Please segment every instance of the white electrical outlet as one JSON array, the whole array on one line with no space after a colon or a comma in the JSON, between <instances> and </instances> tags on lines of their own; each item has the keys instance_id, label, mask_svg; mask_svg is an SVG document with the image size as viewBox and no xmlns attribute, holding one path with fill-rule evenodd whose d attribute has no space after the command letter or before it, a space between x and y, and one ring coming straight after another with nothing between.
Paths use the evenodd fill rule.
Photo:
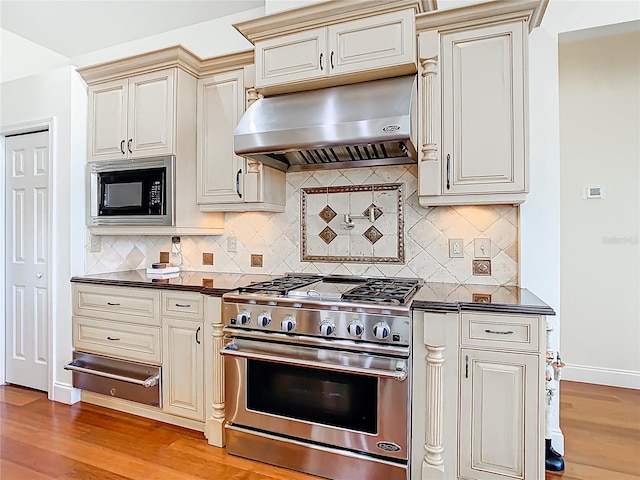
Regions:
<instances>
[{"instance_id":1,"label":"white electrical outlet","mask_svg":"<svg viewBox=\"0 0 640 480\"><path fill-rule=\"evenodd\" d=\"M233 236L229 236L227 240L227 251L230 252L237 252L237 237Z\"/></svg>"},{"instance_id":2,"label":"white electrical outlet","mask_svg":"<svg viewBox=\"0 0 640 480\"><path fill-rule=\"evenodd\" d=\"M449 239L449 258L460 258L464 256L463 247L463 239Z\"/></svg>"}]
</instances>

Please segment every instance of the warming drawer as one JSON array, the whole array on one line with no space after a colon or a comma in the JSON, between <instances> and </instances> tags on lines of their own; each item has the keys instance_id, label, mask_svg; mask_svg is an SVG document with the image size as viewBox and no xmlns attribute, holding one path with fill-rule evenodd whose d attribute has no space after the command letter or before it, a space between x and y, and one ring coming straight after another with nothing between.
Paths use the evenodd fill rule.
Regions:
<instances>
[{"instance_id":1,"label":"warming drawer","mask_svg":"<svg viewBox=\"0 0 640 480\"><path fill-rule=\"evenodd\" d=\"M93 354L74 352L72 362L66 365L65 369L72 371L74 387L81 389L149 405L156 407L162 407L161 380L161 367L147 365L105 357Z\"/></svg>"}]
</instances>

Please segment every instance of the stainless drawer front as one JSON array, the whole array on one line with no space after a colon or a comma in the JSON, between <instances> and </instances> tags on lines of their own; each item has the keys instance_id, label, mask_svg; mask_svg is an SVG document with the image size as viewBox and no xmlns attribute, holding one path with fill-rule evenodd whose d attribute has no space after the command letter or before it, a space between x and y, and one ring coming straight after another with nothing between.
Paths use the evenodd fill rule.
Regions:
<instances>
[{"instance_id":1,"label":"stainless drawer front","mask_svg":"<svg viewBox=\"0 0 640 480\"><path fill-rule=\"evenodd\" d=\"M65 369L72 371L73 381L73 386L81 389L157 407L162 407L161 382L161 371L160 367L138 364L80 352L73 352L73 362L66 365Z\"/></svg>"}]
</instances>

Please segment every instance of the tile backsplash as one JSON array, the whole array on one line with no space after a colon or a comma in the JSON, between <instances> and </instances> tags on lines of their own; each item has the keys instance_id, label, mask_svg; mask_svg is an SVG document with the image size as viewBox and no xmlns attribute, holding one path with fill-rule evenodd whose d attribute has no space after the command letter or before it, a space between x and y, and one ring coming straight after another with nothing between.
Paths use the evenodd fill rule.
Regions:
<instances>
[{"instance_id":1,"label":"tile backsplash","mask_svg":"<svg viewBox=\"0 0 640 480\"><path fill-rule=\"evenodd\" d=\"M226 213L225 235L181 237L182 269L220 272L282 274L289 272L333 273L378 276L417 276L431 282L518 285L518 208L510 205L435 207L425 209L419 205L417 195L417 166L379 167L287 173L287 201L284 213ZM394 217L403 223L404 260L400 263L371 261L367 259L319 261L314 259L303 261L301 222L305 221L301 206L302 196L318 187L403 184L403 218ZM173 252L170 236L106 236L102 238L102 252L90 253L88 232L85 253L85 273L98 273L145 268L158 261L161 250L171 252L171 264L178 264L181 258ZM475 238L490 238L491 256L491 274L487 276L472 276L472 267ZM449 258L449 238L463 238L464 255L460 258ZM339 219L344 216L350 206L332 198L328 204ZM237 237L237 252L227 252L227 239L230 235ZM371 230L364 246L376 245L378 235ZM262 255L262 267L251 266L251 255ZM213 254L213 265L202 265L204 252ZM318 237L312 248L319 248L327 242ZM381 222L382 234L388 236L391 226L384 227ZM346 249L335 256L351 256ZM328 223L318 215L321 223ZM331 217L331 212L322 212Z\"/></svg>"}]
</instances>

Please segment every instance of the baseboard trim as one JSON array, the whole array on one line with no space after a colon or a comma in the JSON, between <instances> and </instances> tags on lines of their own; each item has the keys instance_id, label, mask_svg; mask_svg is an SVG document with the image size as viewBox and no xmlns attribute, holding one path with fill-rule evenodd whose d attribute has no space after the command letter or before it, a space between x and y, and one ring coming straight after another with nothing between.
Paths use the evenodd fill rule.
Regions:
<instances>
[{"instance_id":1,"label":"baseboard trim","mask_svg":"<svg viewBox=\"0 0 640 480\"><path fill-rule=\"evenodd\" d=\"M562 379L572 381L625 388L640 389L640 372L624 370L602 368L589 366L573 365L568 364L562 370Z\"/></svg>"},{"instance_id":2,"label":"baseboard trim","mask_svg":"<svg viewBox=\"0 0 640 480\"><path fill-rule=\"evenodd\" d=\"M81 390L73 387L72 385L61 383L55 382L49 396L50 400L70 405L74 404L80 401L81 397Z\"/></svg>"}]
</instances>

